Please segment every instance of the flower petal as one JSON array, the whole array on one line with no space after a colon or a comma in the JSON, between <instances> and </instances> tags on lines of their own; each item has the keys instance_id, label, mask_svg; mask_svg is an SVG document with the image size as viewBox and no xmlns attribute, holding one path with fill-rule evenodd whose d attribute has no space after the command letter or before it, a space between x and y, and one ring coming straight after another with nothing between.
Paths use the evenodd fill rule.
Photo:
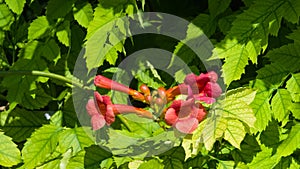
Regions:
<instances>
[{"instance_id":1,"label":"flower petal","mask_svg":"<svg viewBox=\"0 0 300 169\"><path fill-rule=\"evenodd\" d=\"M99 114L96 114L91 117L91 122L93 130L97 130L101 128L105 125L105 121L104 116Z\"/></svg>"},{"instance_id":2,"label":"flower petal","mask_svg":"<svg viewBox=\"0 0 300 169\"><path fill-rule=\"evenodd\" d=\"M111 105L107 105L107 110L105 114L105 120L107 124L107 125L111 125L115 120L115 115L113 111L113 106Z\"/></svg>"},{"instance_id":3,"label":"flower petal","mask_svg":"<svg viewBox=\"0 0 300 169\"><path fill-rule=\"evenodd\" d=\"M198 120L195 118L187 118L189 119L179 120L177 121L174 126L177 130L183 133L190 134L198 127Z\"/></svg>"},{"instance_id":4,"label":"flower petal","mask_svg":"<svg viewBox=\"0 0 300 169\"><path fill-rule=\"evenodd\" d=\"M165 116L165 120L168 125L173 125L178 119L178 114L177 116L176 112L174 108L169 108L166 113Z\"/></svg>"},{"instance_id":5,"label":"flower petal","mask_svg":"<svg viewBox=\"0 0 300 169\"><path fill-rule=\"evenodd\" d=\"M208 96L211 97L216 98L220 96L222 92L222 90L218 84L216 83L208 82L205 87L204 89L204 93Z\"/></svg>"},{"instance_id":6,"label":"flower petal","mask_svg":"<svg viewBox=\"0 0 300 169\"><path fill-rule=\"evenodd\" d=\"M86 109L88 114L91 116L95 115L100 113L97 107L96 106L94 99L89 99L86 105Z\"/></svg>"},{"instance_id":7,"label":"flower petal","mask_svg":"<svg viewBox=\"0 0 300 169\"><path fill-rule=\"evenodd\" d=\"M208 104L211 104L215 102L217 100L215 98L204 96L198 95L194 95L195 100L202 101Z\"/></svg>"}]
</instances>

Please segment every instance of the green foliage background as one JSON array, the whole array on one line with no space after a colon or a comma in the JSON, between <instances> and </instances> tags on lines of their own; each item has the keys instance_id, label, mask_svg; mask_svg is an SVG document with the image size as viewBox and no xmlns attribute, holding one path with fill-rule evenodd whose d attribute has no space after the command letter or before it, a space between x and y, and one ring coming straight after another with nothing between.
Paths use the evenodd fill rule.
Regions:
<instances>
[{"instance_id":1,"label":"green foliage background","mask_svg":"<svg viewBox=\"0 0 300 169\"><path fill-rule=\"evenodd\" d=\"M156 168L178 169L183 168L300 168L300 29L299 25L300 5L299 0L176 0L159 1L133 0L47 0L0 0L0 109L0 166L11 168L127 168L133 169ZM77 119L72 100L72 88L91 88L73 75L75 62L83 46L87 48L86 60L89 71L99 67L98 71L108 76L117 71L116 66L131 53L138 50L151 47L164 49L179 55L197 75L204 70L196 56L182 45L186 40L199 36L196 32L188 31L185 39L180 42L163 37L145 35L134 37L111 46L116 40L113 35L107 35L99 41L95 41L91 38L95 31L116 18L142 12L163 12L175 15L186 19L201 29L215 45L209 60L222 59L222 75L227 90L212 107L210 114L199 126L193 135L186 137L179 145L160 155L145 158L137 157L116 156L95 145L95 141L90 137L93 133L89 127L81 126ZM169 87L183 80L185 72L181 70L170 76L154 69L148 64L138 68L132 73L135 78L134 86L144 83L154 88L161 86ZM133 137L148 136L161 131L155 126L142 126L138 123L133 123L129 125L133 132L121 126L121 132L131 133ZM110 52L101 60L97 60L99 54L93 51L94 45L101 45ZM129 26L124 23L115 23L121 34L127 35ZM45 114L50 115L49 120Z\"/></svg>"}]
</instances>

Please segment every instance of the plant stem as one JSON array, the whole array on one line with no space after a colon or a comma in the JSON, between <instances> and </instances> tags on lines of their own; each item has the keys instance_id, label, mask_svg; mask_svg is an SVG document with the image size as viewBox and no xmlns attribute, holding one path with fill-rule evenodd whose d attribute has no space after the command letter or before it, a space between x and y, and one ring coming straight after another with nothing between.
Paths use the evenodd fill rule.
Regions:
<instances>
[{"instance_id":1,"label":"plant stem","mask_svg":"<svg viewBox=\"0 0 300 169\"><path fill-rule=\"evenodd\" d=\"M48 77L50 78L59 80L77 87L89 90L93 90L87 86L86 86L78 81L73 80L65 77L64 76L53 73L40 71L32 70L33 71L29 70L31 71L0 71L0 76L21 76L26 75L39 76Z\"/></svg>"}]
</instances>

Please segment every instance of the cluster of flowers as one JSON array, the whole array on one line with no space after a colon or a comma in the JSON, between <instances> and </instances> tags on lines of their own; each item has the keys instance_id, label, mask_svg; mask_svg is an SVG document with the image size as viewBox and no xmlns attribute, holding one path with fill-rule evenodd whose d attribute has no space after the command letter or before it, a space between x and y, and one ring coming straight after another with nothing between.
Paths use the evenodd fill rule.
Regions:
<instances>
[{"instance_id":1,"label":"cluster of flowers","mask_svg":"<svg viewBox=\"0 0 300 169\"><path fill-rule=\"evenodd\" d=\"M201 103L211 104L217 100L214 99L221 95L222 91L220 87L217 83L218 75L212 71L207 73L202 73L198 76L194 74L188 74L183 83L171 88L167 90L161 87L151 93L148 87L144 84L140 86L140 92L117 82L107 78L101 75L97 75L94 80L94 85L100 88L119 91L131 95L133 99L147 103L155 112L159 112L159 119L165 121L168 125L172 126L179 131L183 133L190 134L196 129L198 125L205 117L207 113L206 109ZM95 91L94 94L94 99L90 99L87 104L86 107L88 113L91 117L91 122L93 130L97 130L101 128L105 125L111 125L115 120L115 116L119 114L134 113L142 117L153 119L156 119L155 113L151 113L150 111L140 108L123 104L113 104L109 96L104 95L104 97ZM177 95L187 95L186 99L182 100L175 100Z\"/></svg>"}]
</instances>

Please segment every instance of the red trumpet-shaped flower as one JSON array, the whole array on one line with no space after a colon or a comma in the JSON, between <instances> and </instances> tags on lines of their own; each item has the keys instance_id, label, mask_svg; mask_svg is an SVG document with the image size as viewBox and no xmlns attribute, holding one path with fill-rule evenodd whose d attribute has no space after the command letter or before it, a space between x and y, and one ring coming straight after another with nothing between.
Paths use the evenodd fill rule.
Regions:
<instances>
[{"instance_id":1,"label":"red trumpet-shaped flower","mask_svg":"<svg viewBox=\"0 0 300 169\"><path fill-rule=\"evenodd\" d=\"M184 81L185 82L166 91L167 95L168 101L174 100L175 97L180 94L186 94L190 96L192 94L196 100L204 101L205 102L210 104L211 103L215 102L215 98L219 97L221 95L222 91L222 90L218 84L219 83L216 83L218 78L217 74L213 71L206 73L202 73L198 76L192 73L187 75Z\"/></svg>"},{"instance_id":2,"label":"red trumpet-shaped flower","mask_svg":"<svg viewBox=\"0 0 300 169\"><path fill-rule=\"evenodd\" d=\"M90 99L86 105L86 109L88 113L91 117L91 122L93 130L97 130L101 128L106 124L108 125L112 124L115 120L115 115L119 114L134 113L140 116L148 118L153 118L153 117L152 113L143 109L131 106L119 104L112 104L112 103L109 96L103 96L98 93L99 92L94 92L94 99Z\"/></svg>"},{"instance_id":3,"label":"red trumpet-shaped flower","mask_svg":"<svg viewBox=\"0 0 300 169\"><path fill-rule=\"evenodd\" d=\"M195 104L195 100L192 98L185 101L181 100L175 100L167 110L165 114L165 120L168 125L171 125L179 131L183 133L190 134L198 127L198 123L202 121L205 117L206 116L206 112L200 103Z\"/></svg>"},{"instance_id":4,"label":"red trumpet-shaped flower","mask_svg":"<svg viewBox=\"0 0 300 169\"><path fill-rule=\"evenodd\" d=\"M94 80L94 82L95 86L106 89L114 90L129 94L130 95L134 98L133 99L141 101L145 101L145 99L144 95L139 92L124 85L112 80L101 75L97 75Z\"/></svg>"}]
</instances>

